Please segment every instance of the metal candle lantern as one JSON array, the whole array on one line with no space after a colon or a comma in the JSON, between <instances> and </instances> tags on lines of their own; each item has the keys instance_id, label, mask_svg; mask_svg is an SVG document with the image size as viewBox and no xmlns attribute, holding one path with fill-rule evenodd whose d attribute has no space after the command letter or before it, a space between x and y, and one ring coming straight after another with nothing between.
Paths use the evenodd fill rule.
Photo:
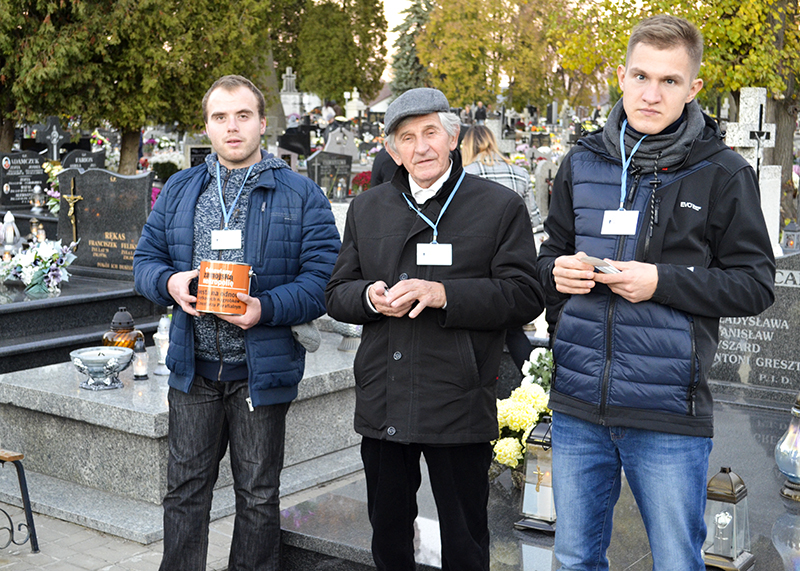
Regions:
<instances>
[{"instance_id":1,"label":"metal candle lantern","mask_svg":"<svg viewBox=\"0 0 800 571\"><path fill-rule=\"evenodd\" d=\"M552 472L551 417L544 415L526 440L525 465L525 483L523 489L521 509L523 519L516 523L515 527L523 529L535 529L545 531L554 532L556 517L552 485Z\"/></svg>"},{"instance_id":2,"label":"metal candle lantern","mask_svg":"<svg viewBox=\"0 0 800 571\"><path fill-rule=\"evenodd\" d=\"M749 552L750 546L747 500L747 490L741 478L728 467L722 467L719 473L710 480L707 486L707 502L705 514L705 520L707 528L707 536L703 545L704 559L706 565L727 571L743 571L753 567L756 558Z\"/></svg>"},{"instance_id":3,"label":"metal candle lantern","mask_svg":"<svg viewBox=\"0 0 800 571\"><path fill-rule=\"evenodd\" d=\"M775 458L778 468L787 478L780 493L784 498L800 502L800 393L798 393L791 411L792 417L788 429L778 442L775 448Z\"/></svg>"},{"instance_id":4,"label":"metal candle lantern","mask_svg":"<svg viewBox=\"0 0 800 571\"><path fill-rule=\"evenodd\" d=\"M800 246L798 243L798 239L800 239L800 227L796 222L792 221L783 228L783 238L781 242L781 246L785 254L797 253L796 252L800 251Z\"/></svg>"}]
</instances>

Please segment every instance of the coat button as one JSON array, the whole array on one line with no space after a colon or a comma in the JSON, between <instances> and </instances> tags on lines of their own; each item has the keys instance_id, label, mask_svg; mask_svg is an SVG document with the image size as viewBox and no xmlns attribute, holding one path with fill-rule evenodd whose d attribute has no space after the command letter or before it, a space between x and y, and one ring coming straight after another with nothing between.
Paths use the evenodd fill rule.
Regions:
<instances>
[{"instance_id":1,"label":"coat button","mask_svg":"<svg viewBox=\"0 0 800 571\"><path fill-rule=\"evenodd\" d=\"M387 428L387 433L389 436L393 436L396 434L396 430L395 427L391 426Z\"/></svg>"},{"instance_id":2,"label":"coat button","mask_svg":"<svg viewBox=\"0 0 800 571\"><path fill-rule=\"evenodd\" d=\"M397 351L393 353L393 359L396 360L396 361L401 359L402 357L402 356L401 352Z\"/></svg>"},{"instance_id":3,"label":"coat button","mask_svg":"<svg viewBox=\"0 0 800 571\"><path fill-rule=\"evenodd\" d=\"M408 274L404 272L400 274L399 277L400 280L407 280L409 276L408 275Z\"/></svg>"}]
</instances>

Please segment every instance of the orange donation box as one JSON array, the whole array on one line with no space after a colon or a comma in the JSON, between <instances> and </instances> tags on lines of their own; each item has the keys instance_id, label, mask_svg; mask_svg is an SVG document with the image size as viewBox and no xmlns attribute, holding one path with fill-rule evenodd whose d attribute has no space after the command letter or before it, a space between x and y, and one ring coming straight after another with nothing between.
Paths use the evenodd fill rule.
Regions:
<instances>
[{"instance_id":1,"label":"orange donation box","mask_svg":"<svg viewBox=\"0 0 800 571\"><path fill-rule=\"evenodd\" d=\"M237 293L249 294L251 265L237 263L205 260L201 262L199 274L196 309L200 312L231 315L240 315L245 313L246 305L237 298Z\"/></svg>"}]
</instances>

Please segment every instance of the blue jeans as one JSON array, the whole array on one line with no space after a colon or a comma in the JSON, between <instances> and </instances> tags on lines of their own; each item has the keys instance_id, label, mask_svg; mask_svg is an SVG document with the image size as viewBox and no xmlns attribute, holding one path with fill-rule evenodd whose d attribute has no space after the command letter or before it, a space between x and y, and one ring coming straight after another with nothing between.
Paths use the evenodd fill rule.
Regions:
<instances>
[{"instance_id":1,"label":"blue jeans","mask_svg":"<svg viewBox=\"0 0 800 571\"><path fill-rule=\"evenodd\" d=\"M280 567L279 477L283 462L285 418L290 403L259 407L251 412L245 399L249 396L248 381L217 382L196 376L190 394L169 388L169 449L167 493L163 501L164 513L164 553L160 569L164 571L202 571L206 569L211 501L219 470L219 463L229 445L236 500L236 513L228 567L229 571L278 571Z\"/></svg>"},{"instance_id":2,"label":"blue jeans","mask_svg":"<svg viewBox=\"0 0 800 571\"><path fill-rule=\"evenodd\" d=\"M649 540L655 571L705 571L701 550L706 534L704 519L708 459L712 445L710 438L677 435L623 427L606 427L590 423L565 414L554 412L552 430L554 491L557 520L555 554L562 566L561 571L608 571L609 565L606 553L611 538L613 511L621 490L621 467L624 472L640 511Z\"/></svg>"}]
</instances>

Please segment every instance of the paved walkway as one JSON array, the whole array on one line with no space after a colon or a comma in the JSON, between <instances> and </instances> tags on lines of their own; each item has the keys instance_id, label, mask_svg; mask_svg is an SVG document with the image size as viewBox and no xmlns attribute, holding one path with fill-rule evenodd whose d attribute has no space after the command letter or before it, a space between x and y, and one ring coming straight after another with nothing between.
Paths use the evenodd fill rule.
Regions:
<instances>
[{"instance_id":1,"label":"paved walkway","mask_svg":"<svg viewBox=\"0 0 800 571\"><path fill-rule=\"evenodd\" d=\"M43 515L34 513L34 517L40 552L32 554L29 542L21 546L12 545L0 551L0 570L24 571L42 569L53 571L158 571L163 547L163 540L145 545ZM208 571L222 571L226 570L234 516L230 516L211 522L207 566ZM364 473L359 472L324 485L281 498L282 510L362 478ZM21 522L26 522L22 508L0 503L0 507L10 514L15 527ZM7 523L0 513L0 546L8 540Z\"/></svg>"}]
</instances>

